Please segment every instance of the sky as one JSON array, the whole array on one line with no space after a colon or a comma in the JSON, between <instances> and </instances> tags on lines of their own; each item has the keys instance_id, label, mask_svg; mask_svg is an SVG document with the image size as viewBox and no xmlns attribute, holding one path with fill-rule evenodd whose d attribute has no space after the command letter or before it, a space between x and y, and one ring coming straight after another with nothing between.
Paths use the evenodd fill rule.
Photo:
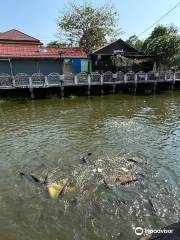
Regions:
<instances>
[{"instance_id":1,"label":"sky","mask_svg":"<svg viewBox=\"0 0 180 240\"><path fill-rule=\"evenodd\" d=\"M42 42L47 43L58 38L56 37L57 29L57 20L59 15L66 9L67 1L65 0L0 0L0 7L1 11L0 18L0 33L14 28L19 30L41 40ZM112 3L117 10L119 14L119 27L123 33L119 36L124 40L128 39L128 37L135 34L137 35L141 33L172 8L180 1L178 0L108 0L92 0L93 5L98 6L108 3ZM172 23L179 27L180 27L180 6L159 22L161 24L170 24ZM142 39L147 37L153 29L151 29L141 36ZM82 0L76 0L76 2L82 2Z\"/></svg>"}]
</instances>

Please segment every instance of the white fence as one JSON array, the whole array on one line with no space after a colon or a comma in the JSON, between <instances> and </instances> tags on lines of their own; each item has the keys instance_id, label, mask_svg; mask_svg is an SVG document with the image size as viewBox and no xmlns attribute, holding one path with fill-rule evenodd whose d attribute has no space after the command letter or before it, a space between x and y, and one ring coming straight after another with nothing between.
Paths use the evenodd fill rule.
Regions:
<instances>
[{"instance_id":1,"label":"white fence","mask_svg":"<svg viewBox=\"0 0 180 240\"><path fill-rule=\"evenodd\" d=\"M159 82L166 82L170 81L171 82L180 81L180 72L174 72L170 71L162 72L150 72L146 73L141 71L136 73L131 71L126 73L120 71L115 74L109 71L102 74L95 72L88 74L84 72L78 73L76 76L71 73L66 73L65 75L61 75L58 73L50 73L47 77L41 73L35 73L30 76L25 73L19 73L14 76L9 75L4 73L0 74L0 88L36 88L45 87L73 85L98 85L105 84L122 83L126 84L131 83Z\"/></svg>"}]
</instances>

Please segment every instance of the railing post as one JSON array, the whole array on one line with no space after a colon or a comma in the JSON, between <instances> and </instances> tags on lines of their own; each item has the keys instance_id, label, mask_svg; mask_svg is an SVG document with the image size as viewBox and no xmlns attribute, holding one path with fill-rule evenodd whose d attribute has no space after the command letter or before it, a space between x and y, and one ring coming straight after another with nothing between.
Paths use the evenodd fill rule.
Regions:
<instances>
[{"instance_id":1,"label":"railing post","mask_svg":"<svg viewBox=\"0 0 180 240\"><path fill-rule=\"evenodd\" d=\"M46 75L45 77L45 88L47 85L47 88L49 84L48 83L48 79Z\"/></svg>"},{"instance_id":2,"label":"railing post","mask_svg":"<svg viewBox=\"0 0 180 240\"><path fill-rule=\"evenodd\" d=\"M32 79L30 75L29 78L29 87L32 88Z\"/></svg>"},{"instance_id":3,"label":"railing post","mask_svg":"<svg viewBox=\"0 0 180 240\"><path fill-rule=\"evenodd\" d=\"M134 77L135 85L137 85L137 74L135 74Z\"/></svg>"},{"instance_id":4,"label":"railing post","mask_svg":"<svg viewBox=\"0 0 180 240\"><path fill-rule=\"evenodd\" d=\"M134 76L135 87L134 85L134 95L136 95L137 87L137 77L138 77L136 73Z\"/></svg>"},{"instance_id":5,"label":"railing post","mask_svg":"<svg viewBox=\"0 0 180 240\"><path fill-rule=\"evenodd\" d=\"M176 77L176 71L173 75L173 82L175 85Z\"/></svg>"},{"instance_id":6,"label":"railing post","mask_svg":"<svg viewBox=\"0 0 180 240\"><path fill-rule=\"evenodd\" d=\"M90 87L91 83L91 77L89 73L88 75L88 84Z\"/></svg>"},{"instance_id":7,"label":"railing post","mask_svg":"<svg viewBox=\"0 0 180 240\"><path fill-rule=\"evenodd\" d=\"M148 73L145 73L145 82L148 82Z\"/></svg>"},{"instance_id":8,"label":"railing post","mask_svg":"<svg viewBox=\"0 0 180 240\"><path fill-rule=\"evenodd\" d=\"M13 74L12 78L12 82L14 89L15 87L16 84L15 83L15 78Z\"/></svg>"},{"instance_id":9,"label":"railing post","mask_svg":"<svg viewBox=\"0 0 180 240\"><path fill-rule=\"evenodd\" d=\"M175 89L174 88L174 85L176 80L175 73L173 75L173 78L171 79L171 76L170 79L171 81L172 80L172 81L171 90Z\"/></svg>"},{"instance_id":10,"label":"railing post","mask_svg":"<svg viewBox=\"0 0 180 240\"><path fill-rule=\"evenodd\" d=\"M103 79L104 81L103 76L103 74L101 74L101 80L100 78L101 84L102 86L103 84Z\"/></svg>"},{"instance_id":11,"label":"railing post","mask_svg":"<svg viewBox=\"0 0 180 240\"><path fill-rule=\"evenodd\" d=\"M126 85L127 81L127 73L125 73L124 76L124 82Z\"/></svg>"},{"instance_id":12,"label":"railing post","mask_svg":"<svg viewBox=\"0 0 180 240\"><path fill-rule=\"evenodd\" d=\"M64 85L64 75L60 75L61 86Z\"/></svg>"},{"instance_id":13,"label":"railing post","mask_svg":"<svg viewBox=\"0 0 180 240\"><path fill-rule=\"evenodd\" d=\"M117 82L117 73L116 73L114 74L113 75L113 82Z\"/></svg>"},{"instance_id":14,"label":"railing post","mask_svg":"<svg viewBox=\"0 0 180 240\"><path fill-rule=\"evenodd\" d=\"M78 82L77 75L74 76L74 81L77 86Z\"/></svg>"}]
</instances>

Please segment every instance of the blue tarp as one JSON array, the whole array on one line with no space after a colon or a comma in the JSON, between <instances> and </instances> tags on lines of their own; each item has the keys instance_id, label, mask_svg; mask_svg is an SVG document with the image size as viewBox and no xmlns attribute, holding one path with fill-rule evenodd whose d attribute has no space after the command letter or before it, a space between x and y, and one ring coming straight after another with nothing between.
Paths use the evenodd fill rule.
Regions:
<instances>
[{"instance_id":1,"label":"blue tarp","mask_svg":"<svg viewBox=\"0 0 180 240\"><path fill-rule=\"evenodd\" d=\"M73 73L75 74L81 72L81 59L73 59Z\"/></svg>"}]
</instances>

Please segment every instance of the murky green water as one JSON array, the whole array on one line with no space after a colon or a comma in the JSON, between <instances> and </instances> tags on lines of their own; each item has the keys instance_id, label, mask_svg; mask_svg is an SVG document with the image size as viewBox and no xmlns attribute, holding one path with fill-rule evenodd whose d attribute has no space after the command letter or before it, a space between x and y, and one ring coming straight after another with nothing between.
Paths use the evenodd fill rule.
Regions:
<instances>
[{"instance_id":1,"label":"murky green water","mask_svg":"<svg viewBox=\"0 0 180 240\"><path fill-rule=\"evenodd\" d=\"M155 229L177 222L180 216L180 110L180 92L170 92L155 96L135 96L119 95L88 98L81 98L34 101L25 103L12 102L0 103L0 110L0 239L7 240L82 240L137 239L133 229L139 226L144 228ZM71 193L64 193L59 200L51 200L46 193L46 186L42 187L17 174L21 171L31 172L41 179L49 172L49 178L60 179L68 178L75 186L75 191ZM139 181L130 184L122 185L116 180L120 176L125 176L129 174ZM89 152L93 153L88 158L88 163L82 163L80 156ZM126 160L132 157L138 157L139 163L134 163ZM102 180L102 175L105 180L108 186Z\"/></svg>"}]
</instances>

